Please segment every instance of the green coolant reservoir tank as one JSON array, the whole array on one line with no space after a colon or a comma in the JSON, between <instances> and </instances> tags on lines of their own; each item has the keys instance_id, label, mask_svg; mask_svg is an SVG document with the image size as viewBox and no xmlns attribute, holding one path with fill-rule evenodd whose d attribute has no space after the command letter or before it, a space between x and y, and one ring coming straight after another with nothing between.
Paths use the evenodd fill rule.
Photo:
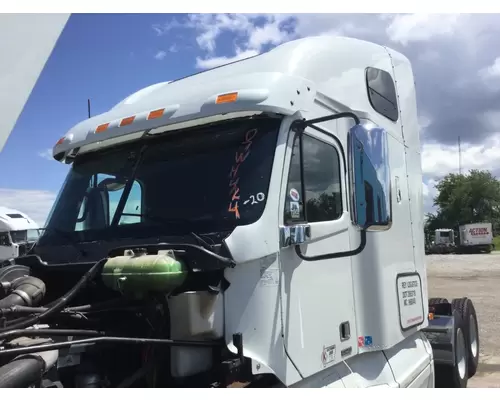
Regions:
<instances>
[{"instance_id":1,"label":"green coolant reservoir tank","mask_svg":"<svg viewBox=\"0 0 500 400\"><path fill-rule=\"evenodd\" d=\"M167 293L172 291L182 285L187 275L187 270L180 259L176 259L172 251L159 252L159 254L147 255L127 250L124 256L119 256L108 259L104 266L101 274L101 278L104 284L111 289L119 291L125 294L139 295L150 292L162 292Z\"/></svg>"}]
</instances>

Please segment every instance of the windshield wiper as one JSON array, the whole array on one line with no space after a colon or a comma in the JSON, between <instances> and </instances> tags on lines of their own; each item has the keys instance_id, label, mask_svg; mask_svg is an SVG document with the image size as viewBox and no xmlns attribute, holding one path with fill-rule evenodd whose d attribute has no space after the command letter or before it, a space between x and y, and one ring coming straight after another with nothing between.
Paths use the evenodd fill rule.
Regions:
<instances>
[{"instance_id":1,"label":"windshield wiper","mask_svg":"<svg viewBox=\"0 0 500 400\"><path fill-rule=\"evenodd\" d=\"M156 215L146 214L142 214L141 217L145 217L153 222L157 222L162 225L179 224L192 224L193 221L198 221L204 218L192 219L177 217L165 217ZM211 245L200 236L194 232L189 232L189 235L193 237L201 246L208 250L212 250L213 246Z\"/></svg>"}]
</instances>

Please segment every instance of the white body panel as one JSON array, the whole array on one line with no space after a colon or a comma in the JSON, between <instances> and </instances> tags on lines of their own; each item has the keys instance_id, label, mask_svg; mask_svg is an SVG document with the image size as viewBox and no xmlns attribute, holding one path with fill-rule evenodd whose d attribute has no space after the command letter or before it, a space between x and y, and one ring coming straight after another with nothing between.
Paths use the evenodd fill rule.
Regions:
<instances>
[{"instance_id":1,"label":"white body panel","mask_svg":"<svg viewBox=\"0 0 500 400\"><path fill-rule=\"evenodd\" d=\"M66 13L48 14L27 14L4 13L0 15L0 52L2 59L10 61L0 63L0 107L2 111L2 117L0 121L0 151L2 150L22 111L62 31L65 26L70 14ZM28 25L31 29L25 29Z\"/></svg>"},{"instance_id":2,"label":"white body panel","mask_svg":"<svg viewBox=\"0 0 500 400\"><path fill-rule=\"evenodd\" d=\"M17 210L5 207L0 207L0 232L6 232L24 230L33 229L37 229L39 228L35 221L28 216L24 213Z\"/></svg>"},{"instance_id":3,"label":"white body panel","mask_svg":"<svg viewBox=\"0 0 500 400\"><path fill-rule=\"evenodd\" d=\"M460 244L463 246L467 246L488 245L492 244L493 239L492 230L492 223L477 223L473 224L467 224L459 227L460 233Z\"/></svg>"},{"instance_id":4,"label":"white body panel","mask_svg":"<svg viewBox=\"0 0 500 400\"><path fill-rule=\"evenodd\" d=\"M95 151L125 140L138 139L143 132L159 133L191 124L199 124L238 112L270 112L284 116L278 137L265 209L259 220L252 224L237 227L225 241L237 265L225 271L225 276L230 285L224 294L224 334L229 350L237 352L231 342L233 333L242 332L245 356L251 358L253 374L272 373L286 386L354 387L426 387L434 385L431 347L419 330L427 326L427 279L425 269L420 149L414 80L410 63L405 57L387 48L367 42L345 38L315 37L290 42L257 57L211 70L188 78L147 88L122 102L108 112L82 122L72 128L52 150L55 157L73 155L77 151ZM293 248L280 248L279 227L284 224L283 216L293 137L289 127L296 119L321 117L344 111L353 111L361 117L385 129L388 134L388 161L391 170L390 183L391 223L388 229L367 232L367 246L359 255L329 260L308 262L298 258ZM301 251L308 256L357 249L359 242L359 231L351 222L347 172L341 165L342 216L334 221L310 223L312 240ZM394 122L375 112L367 95L365 71L368 66L388 72L395 82L399 104L399 119ZM311 129L305 129L307 134L335 147L343 158L347 147L347 133L352 124L348 118L317 124L339 140ZM418 283L414 292L422 309L408 315L401 312L399 280L403 276L410 276ZM217 95L238 91L237 102L216 105ZM350 336L342 341L339 334L340 324L349 322ZM159 108L166 109L161 119L147 119L148 113ZM121 118L136 116L132 124L120 127ZM327 366L322 360L325 349L330 349ZM95 133L97 126L110 123L102 133Z\"/></svg>"},{"instance_id":5,"label":"white body panel","mask_svg":"<svg viewBox=\"0 0 500 400\"><path fill-rule=\"evenodd\" d=\"M418 272L422 285L419 295L424 306L423 315L427 315L427 284L425 270L420 154L414 85L411 69L403 57L392 57L399 75L398 82L402 112L400 122L393 123L372 112L367 98L350 95L364 91L364 67L356 68L351 64L373 65L391 72L391 60L384 48L368 44L366 50L352 51L360 59L338 56L328 63L326 46L316 53L318 60L296 65L297 69L304 65L300 75L317 73L318 81L309 76L317 89L316 98L307 110L307 118L315 118L344 110L341 105L356 110L390 132L389 153L393 184L398 176L401 201L396 201L396 190L392 194L392 225L388 231L368 233L367 247L359 256L326 261L304 262L297 258L292 247L278 251L278 231L265 228L283 224L282 216L292 139L286 126L281 133L270 187L280 184L281 192L277 209L269 207L278 193L270 192L265 213L258 222L250 226L238 227L226 241L235 259L245 263L245 269L255 269L255 278L246 290L248 279L234 279L232 271L228 277L233 286L226 294L226 333L240 331L253 337L248 354L268 352L270 365L260 358L260 364L265 364L285 382L289 385L299 381L298 369L304 379L324 372L320 357L324 347L336 346L336 361L342 365L344 360L358 360L365 372L376 370L379 362L390 370L381 351L393 348L415 334L417 327L402 332L395 288L397 274ZM336 221L311 224L312 242L307 245L307 256L357 248L360 236L350 222L349 213L345 207L343 217ZM257 270L263 256L279 251L279 259L269 267L280 273L281 303L278 303L279 290L266 287L268 293L264 299L260 292ZM407 366L423 373L430 363L430 357L423 347L417 347L414 352L402 356ZM348 119L322 123L322 128L336 135L343 147L347 148L346 133L350 126ZM381 372L383 376L371 381L367 378L346 380L348 386L372 386L394 378ZM349 320L351 331L351 340L339 343L339 324ZM299 59L299 53L305 57L307 43L298 41L290 55ZM372 346L358 348L357 339L361 336L372 336ZM256 303L244 316L233 306L236 301L246 305ZM280 316L285 340L279 347L278 325ZM311 130L305 132L327 142L332 142L325 136ZM286 54L280 55L279 48L274 51L280 56L281 65L286 65ZM285 159L281 160L282 143L287 143ZM340 46L329 48L332 53L343 53ZM350 347L352 352L343 358L340 352ZM296 369L284 356L283 344ZM261 338L268 335L271 345L262 343ZM429 360L426 366L419 365L422 356ZM344 204L349 204L349 199L344 189L343 198ZM336 39L314 39L320 41L335 43ZM266 306L264 310L256 305L263 301ZM398 246L387 248L387 244L398 242ZM251 316L258 312L260 317L258 321ZM420 327L426 326L427 321L425 317ZM242 297L242 293L248 292L248 297ZM354 42L361 47L366 43ZM348 187L344 179L341 186ZM258 345L253 349L253 339ZM258 290L250 294L250 288ZM251 240L252 247L245 245Z\"/></svg>"}]
</instances>

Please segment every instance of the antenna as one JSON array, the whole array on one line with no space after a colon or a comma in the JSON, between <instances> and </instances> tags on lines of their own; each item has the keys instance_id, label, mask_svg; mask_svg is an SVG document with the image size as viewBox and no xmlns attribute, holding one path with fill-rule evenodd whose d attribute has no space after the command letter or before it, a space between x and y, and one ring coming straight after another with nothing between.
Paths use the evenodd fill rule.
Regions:
<instances>
[{"instance_id":1,"label":"antenna","mask_svg":"<svg viewBox=\"0 0 500 400\"><path fill-rule=\"evenodd\" d=\"M460 136L458 136L458 154L459 170L459 174L462 175L462 170L461 153L461 143Z\"/></svg>"},{"instance_id":2,"label":"antenna","mask_svg":"<svg viewBox=\"0 0 500 400\"><path fill-rule=\"evenodd\" d=\"M90 99L88 99L87 104L88 102L87 106L88 104L88 118L91 118L91 110L90 112L91 108L90 103Z\"/></svg>"}]
</instances>

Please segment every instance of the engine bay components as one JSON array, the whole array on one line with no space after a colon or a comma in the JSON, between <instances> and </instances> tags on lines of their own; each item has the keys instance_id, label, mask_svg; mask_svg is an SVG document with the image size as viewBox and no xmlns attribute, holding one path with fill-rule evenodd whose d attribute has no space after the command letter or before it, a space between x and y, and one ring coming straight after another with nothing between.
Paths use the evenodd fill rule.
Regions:
<instances>
[{"instance_id":1,"label":"engine bay components","mask_svg":"<svg viewBox=\"0 0 500 400\"><path fill-rule=\"evenodd\" d=\"M101 274L101 278L103 282L107 287L125 294L140 296L150 292L170 293L181 285L184 281L187 275L187 270L183 262L176 258L173 251L169 250L161 250L156 254L147 254L138 250L126 250L123 256L118 256L110 258L105 263Z\"/></svg>"}]
</instances>

